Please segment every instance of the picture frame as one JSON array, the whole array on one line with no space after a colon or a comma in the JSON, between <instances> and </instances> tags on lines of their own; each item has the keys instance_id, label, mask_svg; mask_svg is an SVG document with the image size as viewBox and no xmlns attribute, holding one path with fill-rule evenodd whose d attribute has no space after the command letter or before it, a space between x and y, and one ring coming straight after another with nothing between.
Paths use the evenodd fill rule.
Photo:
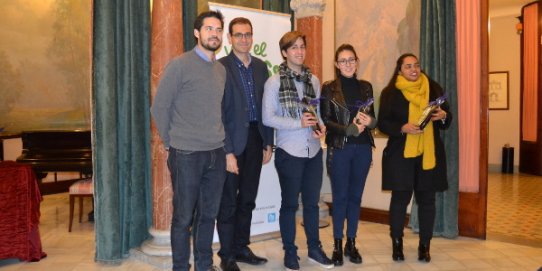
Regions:
<instances>
[{"instance_id":1,"label":"picture frame","mask_svg":"<svg viewBox=\"0 0 542 271\"><path fill-rule=\"evenodd\" d=\"M509 110L509 71L496 71L494 72L490 72L489 75L488 93L489 107L490 110Z\"/></svg>"}]
</instances>

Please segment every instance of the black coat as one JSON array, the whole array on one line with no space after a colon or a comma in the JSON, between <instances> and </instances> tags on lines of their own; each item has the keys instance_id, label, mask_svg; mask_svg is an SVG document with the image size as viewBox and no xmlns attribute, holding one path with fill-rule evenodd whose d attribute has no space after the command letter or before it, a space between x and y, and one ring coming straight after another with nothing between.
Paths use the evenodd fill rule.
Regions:
<instances>
[{"instance_id":1,"label":"black coat","mask_svg":"<svg viewBox=\"0 0 542 271\"><path fill-rule=\"evenodd\" d=\"M404 153L406 138L406 134L401 134L401 127L408 122L409 103L398 88L386 88L382 91L378 119L378 129L389 136L387 144L383 152L382 165L382 189L386 190L409 191L413 190L440 191L446 190L448 186L447 181L447 175L446 158L444 145L440 137L440 130L449 128L452 119L452 115L449 110L449 106L446 101L440 108L448 113L444 123L441 120L433 121L434 139L436 164L434 168L430 170L422 170L419 158L405 158ZM430 79L430 102L443 95L443 89L435 82ZM416 188L414 188L416 175L419 175Z\"/></svg>"},{"instance_id":2,"label":"black coat","mask_svg":"<svg viewBox=\"0 0 542 271\"><path fill-rule=\"evenodd\" d=\"M346 129L350 123L350 117L351 113L346 104L341 86L340 79L335 79L337 80L328 81L323 84L322 91L322 99L320 107L321 112L321 116L327 129L326 140L326 144L331 147L342 149L346 141ZM361 97L364 97L363 103L374 96L372 86L368 81L358 80ZM374 148L374 140L369 128L367 130L371 144ZM369 115L374 118L375 116L373 104L370 107Z\"/></svg>"},{"instance_id":3,"label":"black coat","mask_svg":"<svg viewBox=\"0 0 542 271\"><path fill-rule=\"evenodd\" d=\"M233 153L237 156L244 151L247 141L249 129L248 111L249 109L243 86L233 52L219 60L224 66L226 70L226 83L223 102L223 117L225 132L225 149L226 153ZM253 67L254 84L256 108L257 108L258 129L263 140L263 144L262 148L273 145L274 129L263 125L262 120L262 102L264 85L269 76L267 66L264 62L257 58L252 56L251 63Z\"/></svg>"}]
</instances>

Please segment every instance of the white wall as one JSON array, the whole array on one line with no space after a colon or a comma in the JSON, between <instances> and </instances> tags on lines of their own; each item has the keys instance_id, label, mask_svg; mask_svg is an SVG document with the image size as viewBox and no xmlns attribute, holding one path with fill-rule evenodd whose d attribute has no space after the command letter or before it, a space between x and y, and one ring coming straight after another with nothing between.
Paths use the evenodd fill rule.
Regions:
<instances>
[{"instance_id":1,"label":"white wall","mask_svg":"<svg viewBox=\"0 0 542 271\"><path fill-rule=\"evenodd\" d=\"M22 142L21 138L12 138L10 139L4 139L3 142L3 149L4 151L3 156L5 161L15 161L18 156L21 155L22 149Z\"/></svg>"},{"instance_id":2,"label":"white wall","mask_svg":"<svg viewBox=\"0 0 542 271\"><path fill-rule=\"evenodd\" d=\"M519 15L519 9L517 14L511 14L504 16L490 18L489 57L489 71L509 71L509 110L489 110L489 144L488 157L489 171L500 171L502 160L502 146L509 143L514 149L514 164L516 173L519 162L519 122L520 113L519 109L520 103L520 35L517 34L515 27L518 21L515 17Z\"/></svg>"}]
</instances>

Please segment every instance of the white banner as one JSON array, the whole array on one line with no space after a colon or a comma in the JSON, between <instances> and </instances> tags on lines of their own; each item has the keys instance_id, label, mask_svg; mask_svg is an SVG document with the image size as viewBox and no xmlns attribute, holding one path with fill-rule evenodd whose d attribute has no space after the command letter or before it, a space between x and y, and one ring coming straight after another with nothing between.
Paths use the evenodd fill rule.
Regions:
<instances>
[{"instance_id":1,"label":"white banner","mask_svg":"<svg viewBox=\"0 0 542 271\"><path fill-rule=\"evenodd\" d=\"M261 59L267 64L270 75L277 73L279 64L283 62L278 43L283 34L291 30L290 15L234 6L213 3L209 3L210 10L219 10L224 16L224 34L222 47L217 54L217 58L225 56L232 50L227 38L229 21L237 17L245 17L251 21L253 28L253 46L251 52L252 55ZM251 235L257 235L279 231L279 211L281 203L281 192L277 173L274 166L274 158L269 163L263 166L260 181L259 189L255 208L252 219ZM218 242L218 237L215 230L214 242Z\"/></svg>"}]
</instances>

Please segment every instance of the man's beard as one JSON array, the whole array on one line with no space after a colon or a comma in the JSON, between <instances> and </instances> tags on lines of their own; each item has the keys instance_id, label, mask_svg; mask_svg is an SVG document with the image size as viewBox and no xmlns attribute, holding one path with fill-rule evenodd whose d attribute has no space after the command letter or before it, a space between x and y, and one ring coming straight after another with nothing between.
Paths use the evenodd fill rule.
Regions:
<instances>
[{"instance_id":1,"label":"man's beard","mask_svg":"<svg viewBox=\"0 0 542 271\"><path fill-rule=\"evenodd\" d=\"M221 46L221 41L219 40L216 46L211 45L209 42L204 42L206 41L202 40L202 47L210 51L214 51L218 50Z\"/></svg>"}]
</instances>

